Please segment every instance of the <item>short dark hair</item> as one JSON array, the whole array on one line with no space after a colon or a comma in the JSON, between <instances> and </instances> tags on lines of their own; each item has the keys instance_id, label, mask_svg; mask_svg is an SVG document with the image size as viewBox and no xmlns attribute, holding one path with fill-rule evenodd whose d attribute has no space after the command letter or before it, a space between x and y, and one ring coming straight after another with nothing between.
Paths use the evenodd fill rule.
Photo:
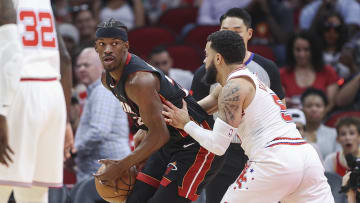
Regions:
<instances>
[{"instance_id":1,"label":"short dark hair","mask_svg":"<svg viewBox=\"0 0 360 203\"><path fill-rule=\"evenodd\" d=\"M360 135L360 122L359 118L351 117L344 117L340 119L335 123L337 124L335 124L338 135L339 135L339 131L341 127L346 126L355 125L358 132Z\"/></svg>"},{"instance_id":2,"label":"short dark hair","mask_svg":"<svg viewBox=\"0 0 360 203\"><path fill-rule=\"evenodd\" d=\"M220 25L221 25L224 19L228 17L236 17L242 19L244 23L247 27L247 28L251 28L252 20L250 15L246 10L241 8L235 8L237 7L229 9L225 14L223 14L220 18Z\"/></svg>"},{"instance_id":3,"label":"short dark hair","mask_svg":"<svg viewBox=\"0 0 360 203\"><path fill-rule=\"evenodd\" d=\"M309 88L307 89L306 89L304 93L301 96L301 103L304 104L304 102L305 98L311 95L316 95L320 97L323 101L326 107L328 104L328 99L326 95L322 90L314 88Z\"/></svg>"},{"instance_id":4,"label":"short dark hair","mask_svg":"<svg viewBox=\"0 0 360 203\"><path fill-rule=\"evenodd\" d=\"M123 23L119 21L112 18L108 19L110 20L104 21L102 22L97 25L97 29L102 28L113 28L122 29L126 31L127 33L128 29L127 26Z\"/></svg>"},{"instance_id":5,"label":"short dark hair","mask_svg":"<svg viewBox=\"0 0 360 203\"><path fill-rule=\"evenodd\" d=\"M300 38L305 40L309 42L310 48L309 46L311 57L310 62L313 66L316 72L323 70L324 66L323 55L320 40L317 39L316 35L313 34L308 31L303 30L303 31L298 32L293 34L290 38L287 43L286 50L286 61L288 66L286 67L290 69L290 70L294 70L296 65L296 61L294 53L294 45L296 40Z\"/></svg>"},{"instance_id":6,"label":"short dark hair","mask_svg":"<svg viewBox=\"0 0 360 203\"><path fill-rule=\"evenodd\" d=\"M209 35L207 39L208 43L210 40L211 44L211 48L212 48L217 52L221 54L224 59L226 64L243 63L246 51L244 42L241 36L234 32L229 30L224 30L222 31L217 31Z\"/></svg>"},{"instance_id":7,"label":"short dark hair","mask_svg":"<svg viewBox=\"0 0 360 203\"><path fill-rule=\"evenodd\" d=\"M157 45L159 46L155 46L154 49L153 47L148 56L149 60L153 55L159 54L164 52L168 52L166 46L162 45Z\"/></svg>"}]
</instances>

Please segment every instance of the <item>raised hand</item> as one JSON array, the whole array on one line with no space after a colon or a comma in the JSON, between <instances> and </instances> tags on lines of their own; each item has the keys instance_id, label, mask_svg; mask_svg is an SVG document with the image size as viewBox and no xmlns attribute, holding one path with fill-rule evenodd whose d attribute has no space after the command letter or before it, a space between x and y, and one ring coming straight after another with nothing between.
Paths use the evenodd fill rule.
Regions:
<instances>
[{"instance_id":1,"label":"raised hand","mask_svg":"<svg viewBox=\"0 0 360 203\"><path fill-rule=\"evenodd\" d=\"M189 116L187 107L187 103L183 100L183 107L180 109L178 108L170 102L168 101L165 102L166 105L163 105L164 111L162 111L162 113L165 117L165 121L170 125L176 128L183 129L184 129L185 124L190 121L190 117Z\"/></svg>"}]
</instances>

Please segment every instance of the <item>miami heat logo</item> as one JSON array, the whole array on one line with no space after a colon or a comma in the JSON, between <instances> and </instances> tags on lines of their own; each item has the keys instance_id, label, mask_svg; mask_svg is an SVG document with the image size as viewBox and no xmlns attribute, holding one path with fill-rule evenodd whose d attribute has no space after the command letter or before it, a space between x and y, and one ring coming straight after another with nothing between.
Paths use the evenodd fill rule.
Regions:
<instances>
[{"instance_id":1,"label":"miami heat logo","mask_svg":"<svg viewBox=\"0 0 360 203\"><path fill-rule=\"evenodd\" d=\"M167 166L167 168L165 172L165 175L167 175L171 172L170 171L174 170L175 172L177 170L176 161L175 162L169 163Z\"/></svg>"}]
</instances>

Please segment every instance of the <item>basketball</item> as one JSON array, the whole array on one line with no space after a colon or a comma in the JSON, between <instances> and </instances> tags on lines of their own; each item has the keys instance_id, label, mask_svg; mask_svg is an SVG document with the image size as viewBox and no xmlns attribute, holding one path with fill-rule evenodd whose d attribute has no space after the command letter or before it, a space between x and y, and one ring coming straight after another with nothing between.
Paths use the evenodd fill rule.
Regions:
<instances>
[{"instance_id":1,"label":"basketball","mask_svg":"<svg viewBox=\"0 0 360 203\"><path fill-rule=\"evenodd\" d=\"M98 193L103 199L109 202L116 203L125 203L128 196L131 192L133 188L135 181L137 172L135 166L133 166L118 180L117 187L117 191L114 185L108 185L108 183L104 183L103 185L99 179L95 177L95 186ZM103 165L98 169L98 173L102 172L105 168L107 166Z\"/></svg>"}]
</instances>

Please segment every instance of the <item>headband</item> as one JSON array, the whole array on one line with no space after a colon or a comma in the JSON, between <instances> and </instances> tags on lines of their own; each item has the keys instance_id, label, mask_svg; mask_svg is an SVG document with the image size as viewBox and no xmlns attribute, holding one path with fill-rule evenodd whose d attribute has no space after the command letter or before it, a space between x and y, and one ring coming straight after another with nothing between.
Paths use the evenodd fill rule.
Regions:
<instances>
[{"instance_id":1,"label":"headband","mask_svg":"<svg viewBox=\"0 0 360 203\"><path fill-rule=\"evenodd\" d=\"M125 30L113 27L101 27L97 29L96 34L96 38L118 38L125 42L129 41L128 40L128 36L126 31Z\"/></svg>"}]
</instances>

